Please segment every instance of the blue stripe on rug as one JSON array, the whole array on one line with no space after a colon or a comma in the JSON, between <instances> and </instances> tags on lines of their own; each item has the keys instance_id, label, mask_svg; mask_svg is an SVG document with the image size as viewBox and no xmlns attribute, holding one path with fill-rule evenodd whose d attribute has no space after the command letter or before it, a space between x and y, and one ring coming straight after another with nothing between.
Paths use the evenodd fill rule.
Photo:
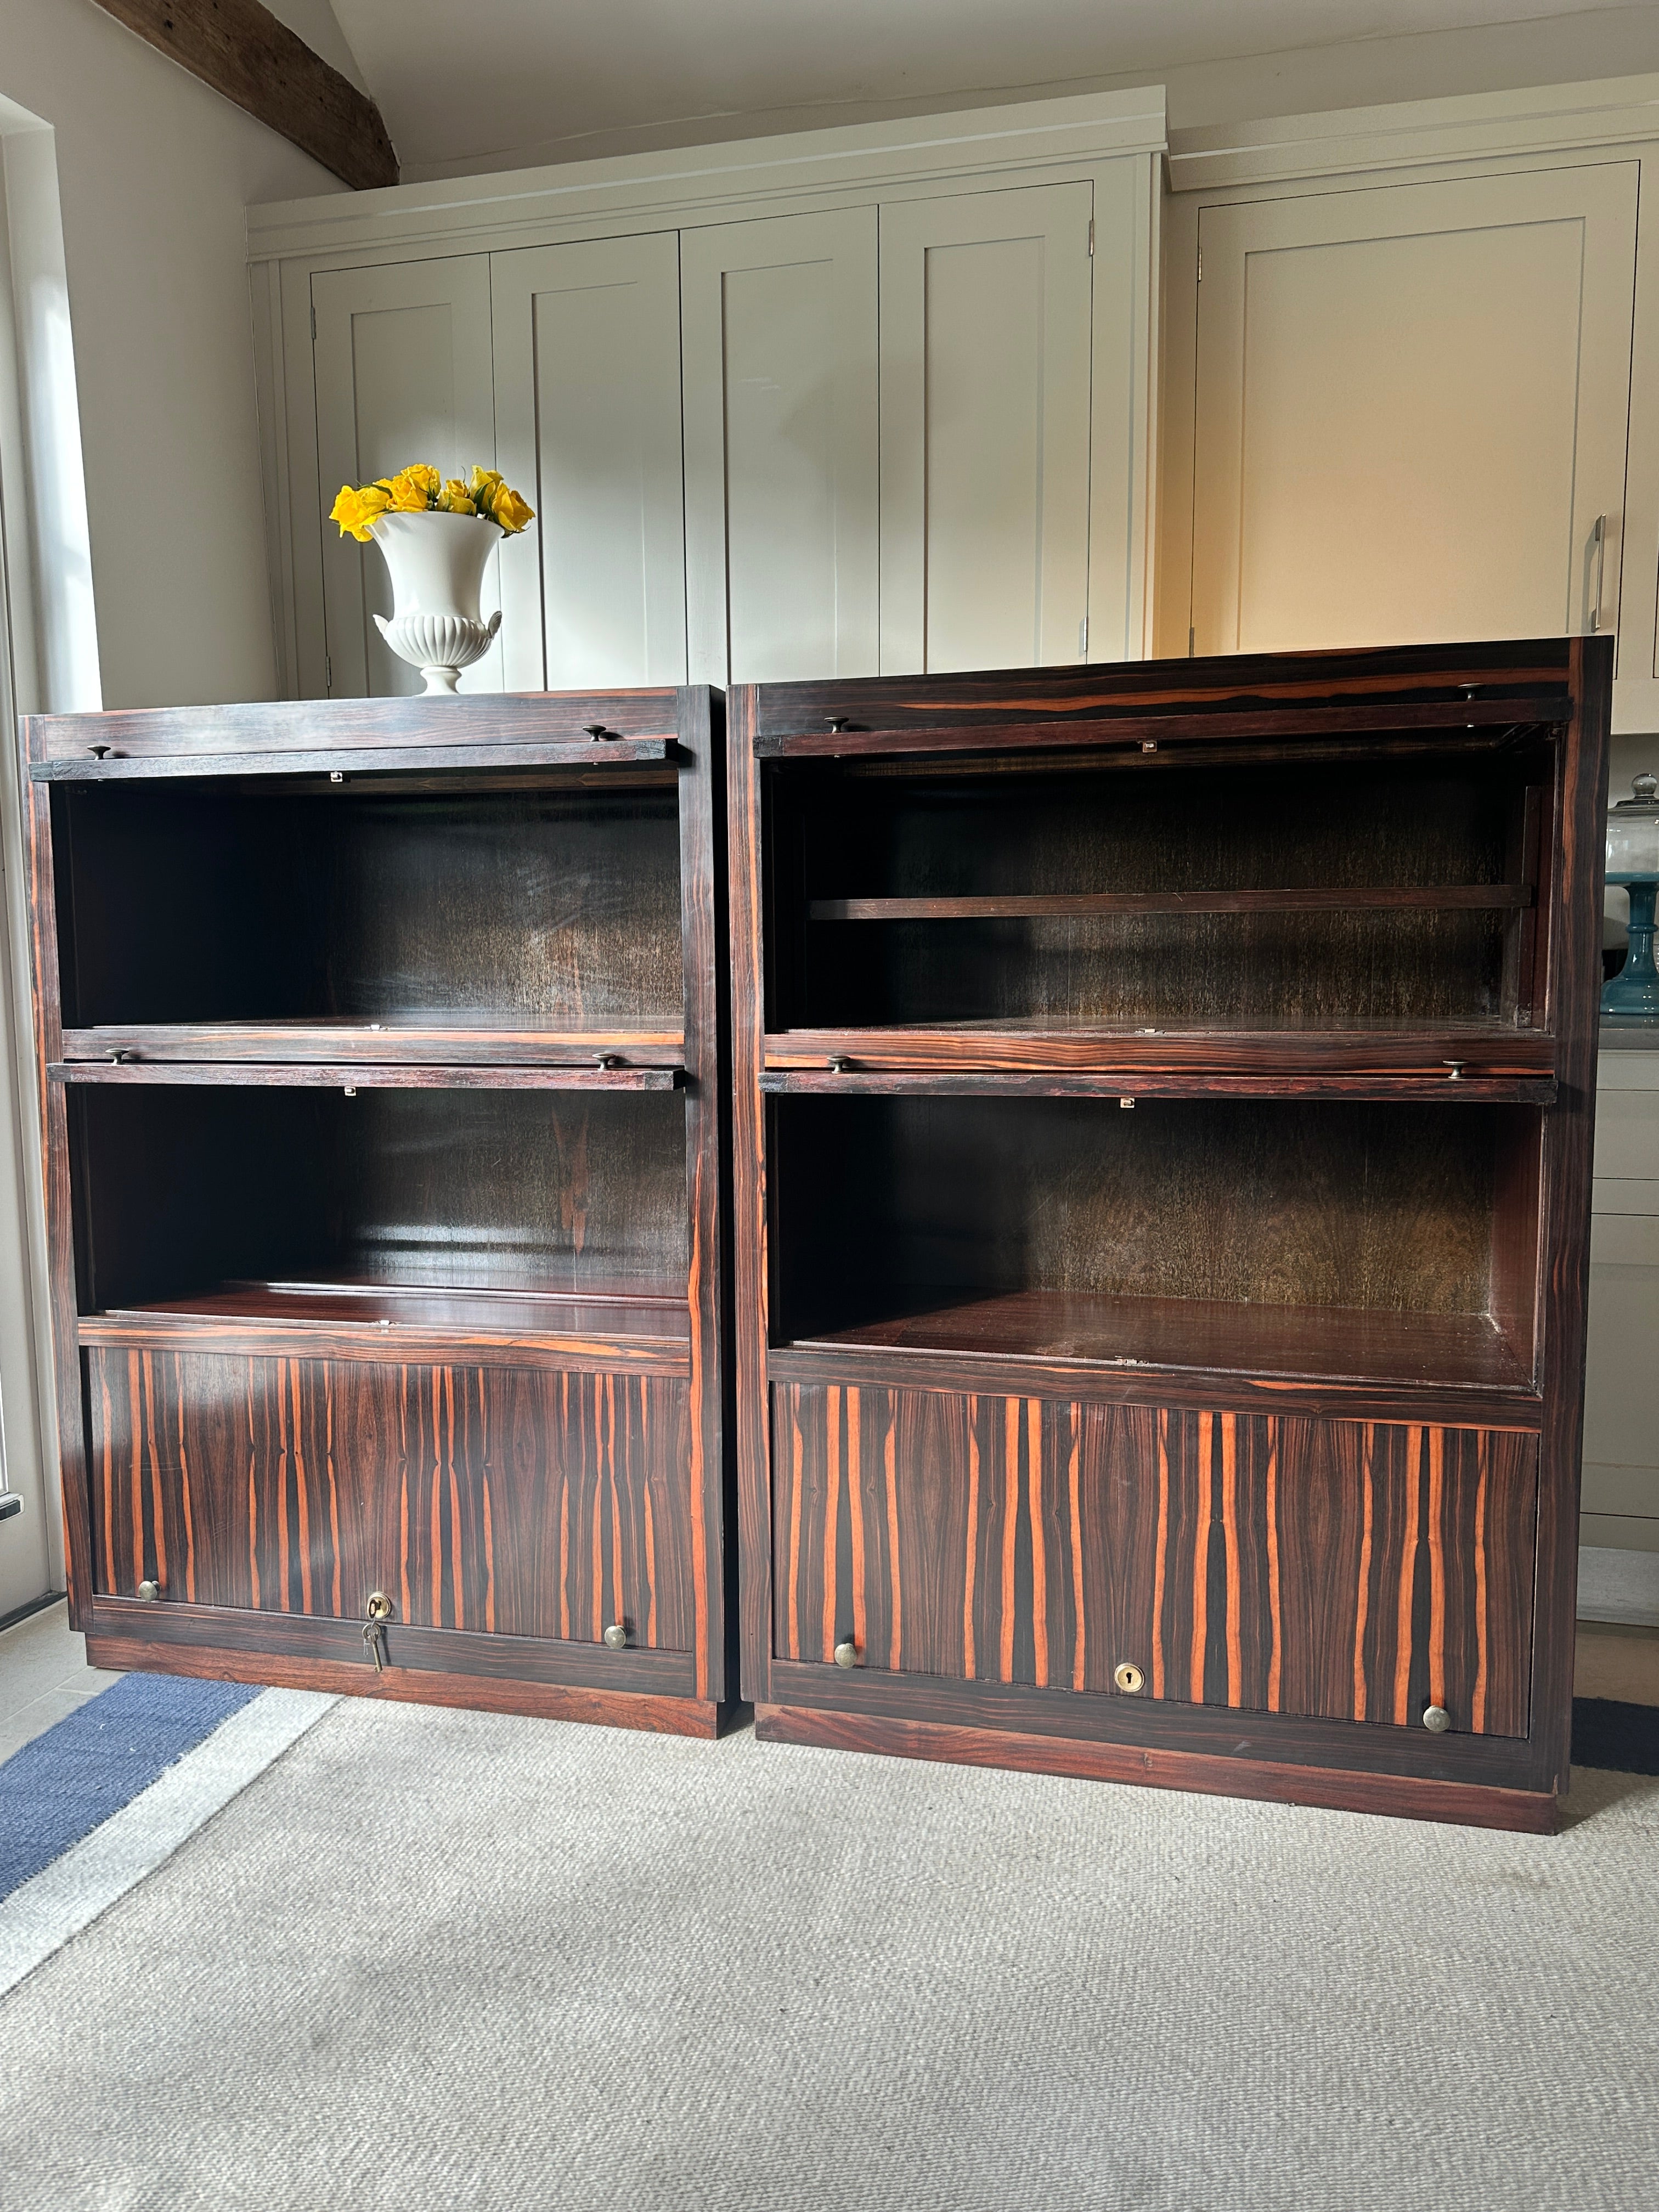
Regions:
<instances>
[{"instance_id":1,"label":"blue stripe on rug","mask_svg":"<svg viewBox=\"0 0 1659 2212\"><path fill-rule=\"evenodd\" d=\"M260 1692L252 1686L131 1673L125 1676L0 1764L0 1900L6 1897L122 1808Z\"/></svg>"}]
</instances>

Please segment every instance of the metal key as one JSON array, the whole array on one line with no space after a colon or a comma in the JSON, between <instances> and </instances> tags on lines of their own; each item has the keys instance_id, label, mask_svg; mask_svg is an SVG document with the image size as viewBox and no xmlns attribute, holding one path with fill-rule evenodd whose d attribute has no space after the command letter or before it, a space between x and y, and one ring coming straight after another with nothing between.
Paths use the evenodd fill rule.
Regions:
<instances>
[{"instance_id":1,"label":"metal key","mask_svg":"<svg viewBox=\"0 0 1659 2212\"><path fill-rule=\"evenodd\" d=\"M368 1599L366 1607L368 1618L363 1631L363 1638L366 1649L372 1656L377 1674L383 1672L386 1662L383 1648L386 1624L393 1613L390 1599L382 1591L374 1591Z\"/></svg>"}]
</instances>

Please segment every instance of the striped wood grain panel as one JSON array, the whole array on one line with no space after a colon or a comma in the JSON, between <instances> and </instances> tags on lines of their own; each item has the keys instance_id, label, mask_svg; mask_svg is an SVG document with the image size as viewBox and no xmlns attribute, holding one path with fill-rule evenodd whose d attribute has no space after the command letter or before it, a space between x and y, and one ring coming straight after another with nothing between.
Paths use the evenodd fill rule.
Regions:
<instances>
[{"instance_id":1,"label":"striped wood grain panel","mask_svg":"<svg viewBox=\"0 0 1659 2212\"><path fill-rule=\"evenodd\" d=\"M1139 1666L1152 1698L1312 1717L1416 1725L1427 1704L1444 1705L1456 1729L1519 1737L1527 1735L1537 1498L1535 1439L1510 1432L1166 1409L892 1389L781 1384L774 1389L775 1650L783 1658L825 1661L849 1634L868 1668L1106 1692L1120 1661Z\"/></svg>"},{"instance_id":2,"label":"striped wood grain panel","mask_svg":"<svg viewBox=\"0 0 1659 2212\"><path fill-rule=\"evenodd\" d=\"M98 1591L131 1597L145 1577L159 1581L166 1601L362 1620L369 1592L384 1589L399 1623L592 1643L620 1618L641 1648L691 1650L696 1620L689 1487L689 1385L669 1378L495 1366L398 1365L137 1349L86 1351L94 1535Z\"/></svg>"}]
</instances>

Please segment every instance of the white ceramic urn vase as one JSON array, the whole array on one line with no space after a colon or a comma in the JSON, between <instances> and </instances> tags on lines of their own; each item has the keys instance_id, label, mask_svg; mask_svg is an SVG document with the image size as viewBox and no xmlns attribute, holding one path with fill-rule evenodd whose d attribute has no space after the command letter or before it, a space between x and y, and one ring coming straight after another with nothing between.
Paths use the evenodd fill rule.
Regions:
<instances>
[{"instance_id":1,"label":"white ceramic urn vase","mask_svg":"<svg viewBox=\"0 0 1659 2212\"><path fill-rule=\"evenodd\" d=\"M459 672L480 659L488 649L501 623L499 610L485 623L480 612L480 588L489 553L505 533L493 520L430 510L380 514L368 526L386 559L395 597L392 617L374 616L377 625L392 652L422 672L427 694L456 692Z\"/></svg>"}]
</instances>

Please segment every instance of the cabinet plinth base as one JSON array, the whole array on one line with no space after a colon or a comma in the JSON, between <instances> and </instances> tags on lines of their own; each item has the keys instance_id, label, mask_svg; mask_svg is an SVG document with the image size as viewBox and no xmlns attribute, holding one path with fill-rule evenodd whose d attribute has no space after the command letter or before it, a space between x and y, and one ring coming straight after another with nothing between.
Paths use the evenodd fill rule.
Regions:
<instances>
[{"instance_id":1,"label":"cabinet plinth base","mask_svg":"<svg viewBox=\"0 0 1659 2212\"><path fill-rule=\"evenodd\" d=\"M1065 1776L1550 1835L1558 1826L1558 1802L1553 1794L1398 1776L1239 1759L1176 1750L1110 1744L890 1717L857 1716L811 1707L756 1704L755 1727L757 1739Z\"/></svg>"},{"instance_id":2,"label":"cabinet plinth base","mask_svg":"<svg viewBox=\"0 0 1659 2212\"><path fill-rule=\"evenodd\" d=\"M86 1638L88 1664L113 1672L142 1671L483 1711L713 1739L729 1720L731 1708L702 1699L388 1667L381 1674L350 1662L209 1646L170 1644L156 1639L93 1635Z\"/></svg>"}]
</instances>

